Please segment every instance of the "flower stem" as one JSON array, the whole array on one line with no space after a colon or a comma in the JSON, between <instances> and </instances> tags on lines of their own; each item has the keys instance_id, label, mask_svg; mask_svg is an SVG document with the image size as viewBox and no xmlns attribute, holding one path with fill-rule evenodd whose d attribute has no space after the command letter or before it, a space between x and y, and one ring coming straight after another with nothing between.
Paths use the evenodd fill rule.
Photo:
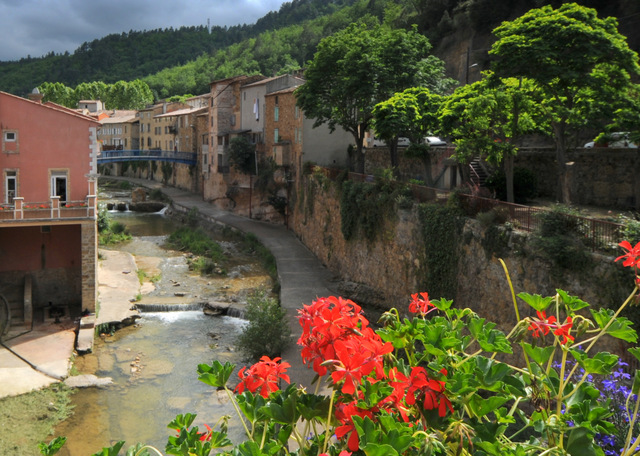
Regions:
<instances>
[{"instance_id":1,"label":"flower stem","mask_svg":"<svg viewBox=\"0 0 640 456\"><path fill-rule=\"evenodd\" d=\"M253 436L252 434L247 427L241 412L234 397L233 396L231 391L225 386L224 388L240 420L245 430L246 436L252 440L253 440Z\"/></svg>"},{"instance_id":2,"label":"flower stem","mask_svg":"<svg viewBox=\"0 0 640 456\"><path fill-rule=\"evenodd\" d=\"M326 450L328 443L330 434L329 430L330 430L331 417L333 412L333 407L335 395L335 390L332 390L329 407L326 426L325 431L325 435L322 452L326 454Z\"/></svg>"}]
</instances>

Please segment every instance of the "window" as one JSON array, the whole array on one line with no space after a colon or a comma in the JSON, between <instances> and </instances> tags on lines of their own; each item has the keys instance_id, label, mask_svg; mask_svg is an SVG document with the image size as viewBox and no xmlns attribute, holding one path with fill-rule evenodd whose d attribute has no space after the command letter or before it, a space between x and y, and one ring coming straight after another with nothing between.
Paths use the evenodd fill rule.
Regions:
<instances>
[{"instance_id":1,"label":"window","mask_svg":"<svg viewBox=\"0 0 640 456\"><path fill-rule=\"evenodd\" d=\"M294 118L297 119L299 118L299 108L296 104L294 111Z\"/></svg>"},{"instance_id":2,"label":"window","mask_svg":"<svg viewBox=\"0 0 640 456\"><path fill-rule=\"evenodd\" d=\"M277 106L279 104L279 100L277 94L275 97L275 105Z\"/></svg>"},{"instance_id":3,"label":"window","mask_svg":"<svg viewBox=\"0 0 640 456\"><path fill-rule=\"evenodd\" d=\"M279 142L279 129L275 128L277 129L274 129L274 142L277 143Z\"/></svg>"},{"instance_id":4,"label":"window","mask_svg":"<svg viewBox=\"0 0 640 456\"><path fill-rule=\"evenodd\" d=\"M275 106L274 111L274 121L277 122L279 121L279 107L277 106Z\"/></svg>"},{"instance_id":5,"label":"window","mask_svg":"<svg viewBox=\"0 0 640 456\"><path fill-rule=\"evenodd\" d=\"M60 199L60 205L67 201L67 171L52 171L51 174L51 196L58 196Z\"/></svg>"},{"instance_id":6,"label":"window","mask_svg":"<svg viewBox=\"0 0 640 456\"><path fill-rule=\"evenodd\" d=\"M5 176L5 204L13 204L13 200L17 195L17 175L16 171L6 171Z\"/></svg>"},{"instance_id":7,"label":"window","mask_svg":"<svg viewBox=\"0 0 640 456\"><path fill-rule=\"evenodd\" d=\"M2 152L9 153L18 153L19 151L18 133L17 130L4 130L2 134Z\"/></svg>"}]
</instances>

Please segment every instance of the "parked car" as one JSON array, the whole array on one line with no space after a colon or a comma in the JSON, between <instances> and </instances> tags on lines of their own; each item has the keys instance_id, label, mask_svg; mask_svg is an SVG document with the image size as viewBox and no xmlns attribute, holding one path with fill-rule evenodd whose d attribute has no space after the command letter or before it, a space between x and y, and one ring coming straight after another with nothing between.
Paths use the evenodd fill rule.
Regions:
<instances>
[{"instance_id":1,"label":"parked car","mask_svg":"<svg viewBox=\"0 0 640 456\"><path fill-rule=\"evenodd\" d=\"M433 136L429 136L424 138L424 143L433 146L445 146L446 142L437 137ZM409 138L403 137L399 137L397 146L402 147L407 147L411 144ZM376 137L374 137L372 143L372 147L378 147L378 146L382 147L386 146L386 142Z\"/></svg>"},{"instance_id":2,"label":"parked car","mask_svg":"<svg viewBox=\"0 0 640 456\"><path fill-rule=\"evenodd\" d=\"M589 142L584 145L584 148L602 147L617 148L637 148L638 146L634 143L629 140L629 132L615 132L608 134L604 135L600 135L596 140Z\"/></svg>"},{"instance_id":3,"label":"parked car","mask_svg":"<svg viewBox=\"0 0 640 456\"><path fill-rule=\"evenodd\" d=\"M429 136L424 138L425 144L429 144L431 146L446 146L447 143L443 140L438 137L433 136Z\"/></svg>"}]
</instances>

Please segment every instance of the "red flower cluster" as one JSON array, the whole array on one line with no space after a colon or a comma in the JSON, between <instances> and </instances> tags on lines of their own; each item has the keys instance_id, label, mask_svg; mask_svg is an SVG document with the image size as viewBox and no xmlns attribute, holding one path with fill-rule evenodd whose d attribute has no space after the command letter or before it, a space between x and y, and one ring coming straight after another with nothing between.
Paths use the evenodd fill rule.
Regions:
<instances>
[{"instance_id":1,"label":"red flower cluster","mask_svg":"<svg viewBox=\"0 0 640 456\"><path fill-rule=\"evenodd\" d=\"M299 311L299 320L303 331L297 343L303 346L301 353L305 364L310 364L319 376L324 376L330 369L334 384L343 381L342 392L346 394L353 394L357 383L364 377L373 373L378 380L384 375L382 360L384 355L394 350L391 342L383 343L379 336L368 326L368 322L362 314L361 307L350 300L346 300L340 297L320 298Z\"/></svg>"},{"instance_id":2,"label":"red flower cluster","mask_svg":"<svg viewBox=\"0 0 640 456\"><path fill-rule=\"evenodd\" d=\"M554 335L562 337L560 344L566 344L570 339L572 342L576 339L569 334L573 324L572 316L567 317L567 322L562 325L558 324L555 316L551 316L547 317L545 311L537 311L538 319L532 318L528 330L532 331L532 336L538 338L547 335L552 329Z\"/></svg>"},{"instance_id":3,"label":"red flower cluster","mask_svg":"<svg viewBox=\"0 0 640 456\"><path fill-rule=\"evenodd\" d=\"M429 301L428 293L422 291L422 293L411 294L412 301L409 306L409 311L413 313L419 313L422 317L426 315L432 311L438 309Z\"/></svg>"},{"instance_id":4,"label":"red flower cluster","mask_svg":"<svg viewBox=\"0 0 640 456\"><path fill-rule=\"evenodd\" d=\"M252 393L258 392L263 397L268 397L270 393L279 389L278 382L281 379L290 384L290 378L285 372L290 366L288 362L277 363L282 359L277 357L272 360L267 356L263 356L258 363L256 363L248 369L244 367L239 371L238 375L241 381L237 386L235 391L242 393L245 389Z\"/></svg>"},{"instance_id":5,"label":"red flower cluster","mask_svg":"<svg viewBox=\"0 0 640 456\"><path fill-rule=\"evenodd\" d=\"M319 376L329 373L334 385L340 385L340 391L345 395L338 399L335 415L340 424L336 429L336 435L339 439L348 436L348 449L355 452L359 446L359 439L353 421L354 416L374 418L377 412L385 410L391 413L398 413L403 421L410 422L411 407L421 403L425 410L437 409L440 416L444 418L447 410L453 411L451 403L445 394L445 382L431 377L423 367L413 367L408 378L394 366L386 372L384 368L384 356L394 351L390 342L384 343L370 327L359 306L352 301L337 297L320 298L299 311L302 334L297 343L303 347L301 351L304 363L310 365ZM363 393L357 388L364 377L372 383L384 380L393 388L392 393L381 400L372 408L362 408ZM429 301L427 293L412 295L415 311L424 315L435 308ZM441 374L447 376L444 369Z\"/></svg>"}]
</instances>

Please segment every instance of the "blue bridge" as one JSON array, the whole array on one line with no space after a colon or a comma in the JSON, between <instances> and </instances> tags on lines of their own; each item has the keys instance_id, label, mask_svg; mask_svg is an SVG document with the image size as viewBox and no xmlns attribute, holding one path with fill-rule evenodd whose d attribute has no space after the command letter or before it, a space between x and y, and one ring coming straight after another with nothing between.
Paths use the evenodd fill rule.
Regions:
<instances>
[{"instance_id":1,"label":"blue bridge","mask_svg":"<svg viewBox=\"0 0 640 456\"><path fill-rule=\"evenodd\" d=\"M196 165L197 153L174 151L150 150L110 150L100 152L97 159L98 164L103 164L128 161L147 161L147 160L172 162L190 165Z\"/></svg>"}]
</instances>

